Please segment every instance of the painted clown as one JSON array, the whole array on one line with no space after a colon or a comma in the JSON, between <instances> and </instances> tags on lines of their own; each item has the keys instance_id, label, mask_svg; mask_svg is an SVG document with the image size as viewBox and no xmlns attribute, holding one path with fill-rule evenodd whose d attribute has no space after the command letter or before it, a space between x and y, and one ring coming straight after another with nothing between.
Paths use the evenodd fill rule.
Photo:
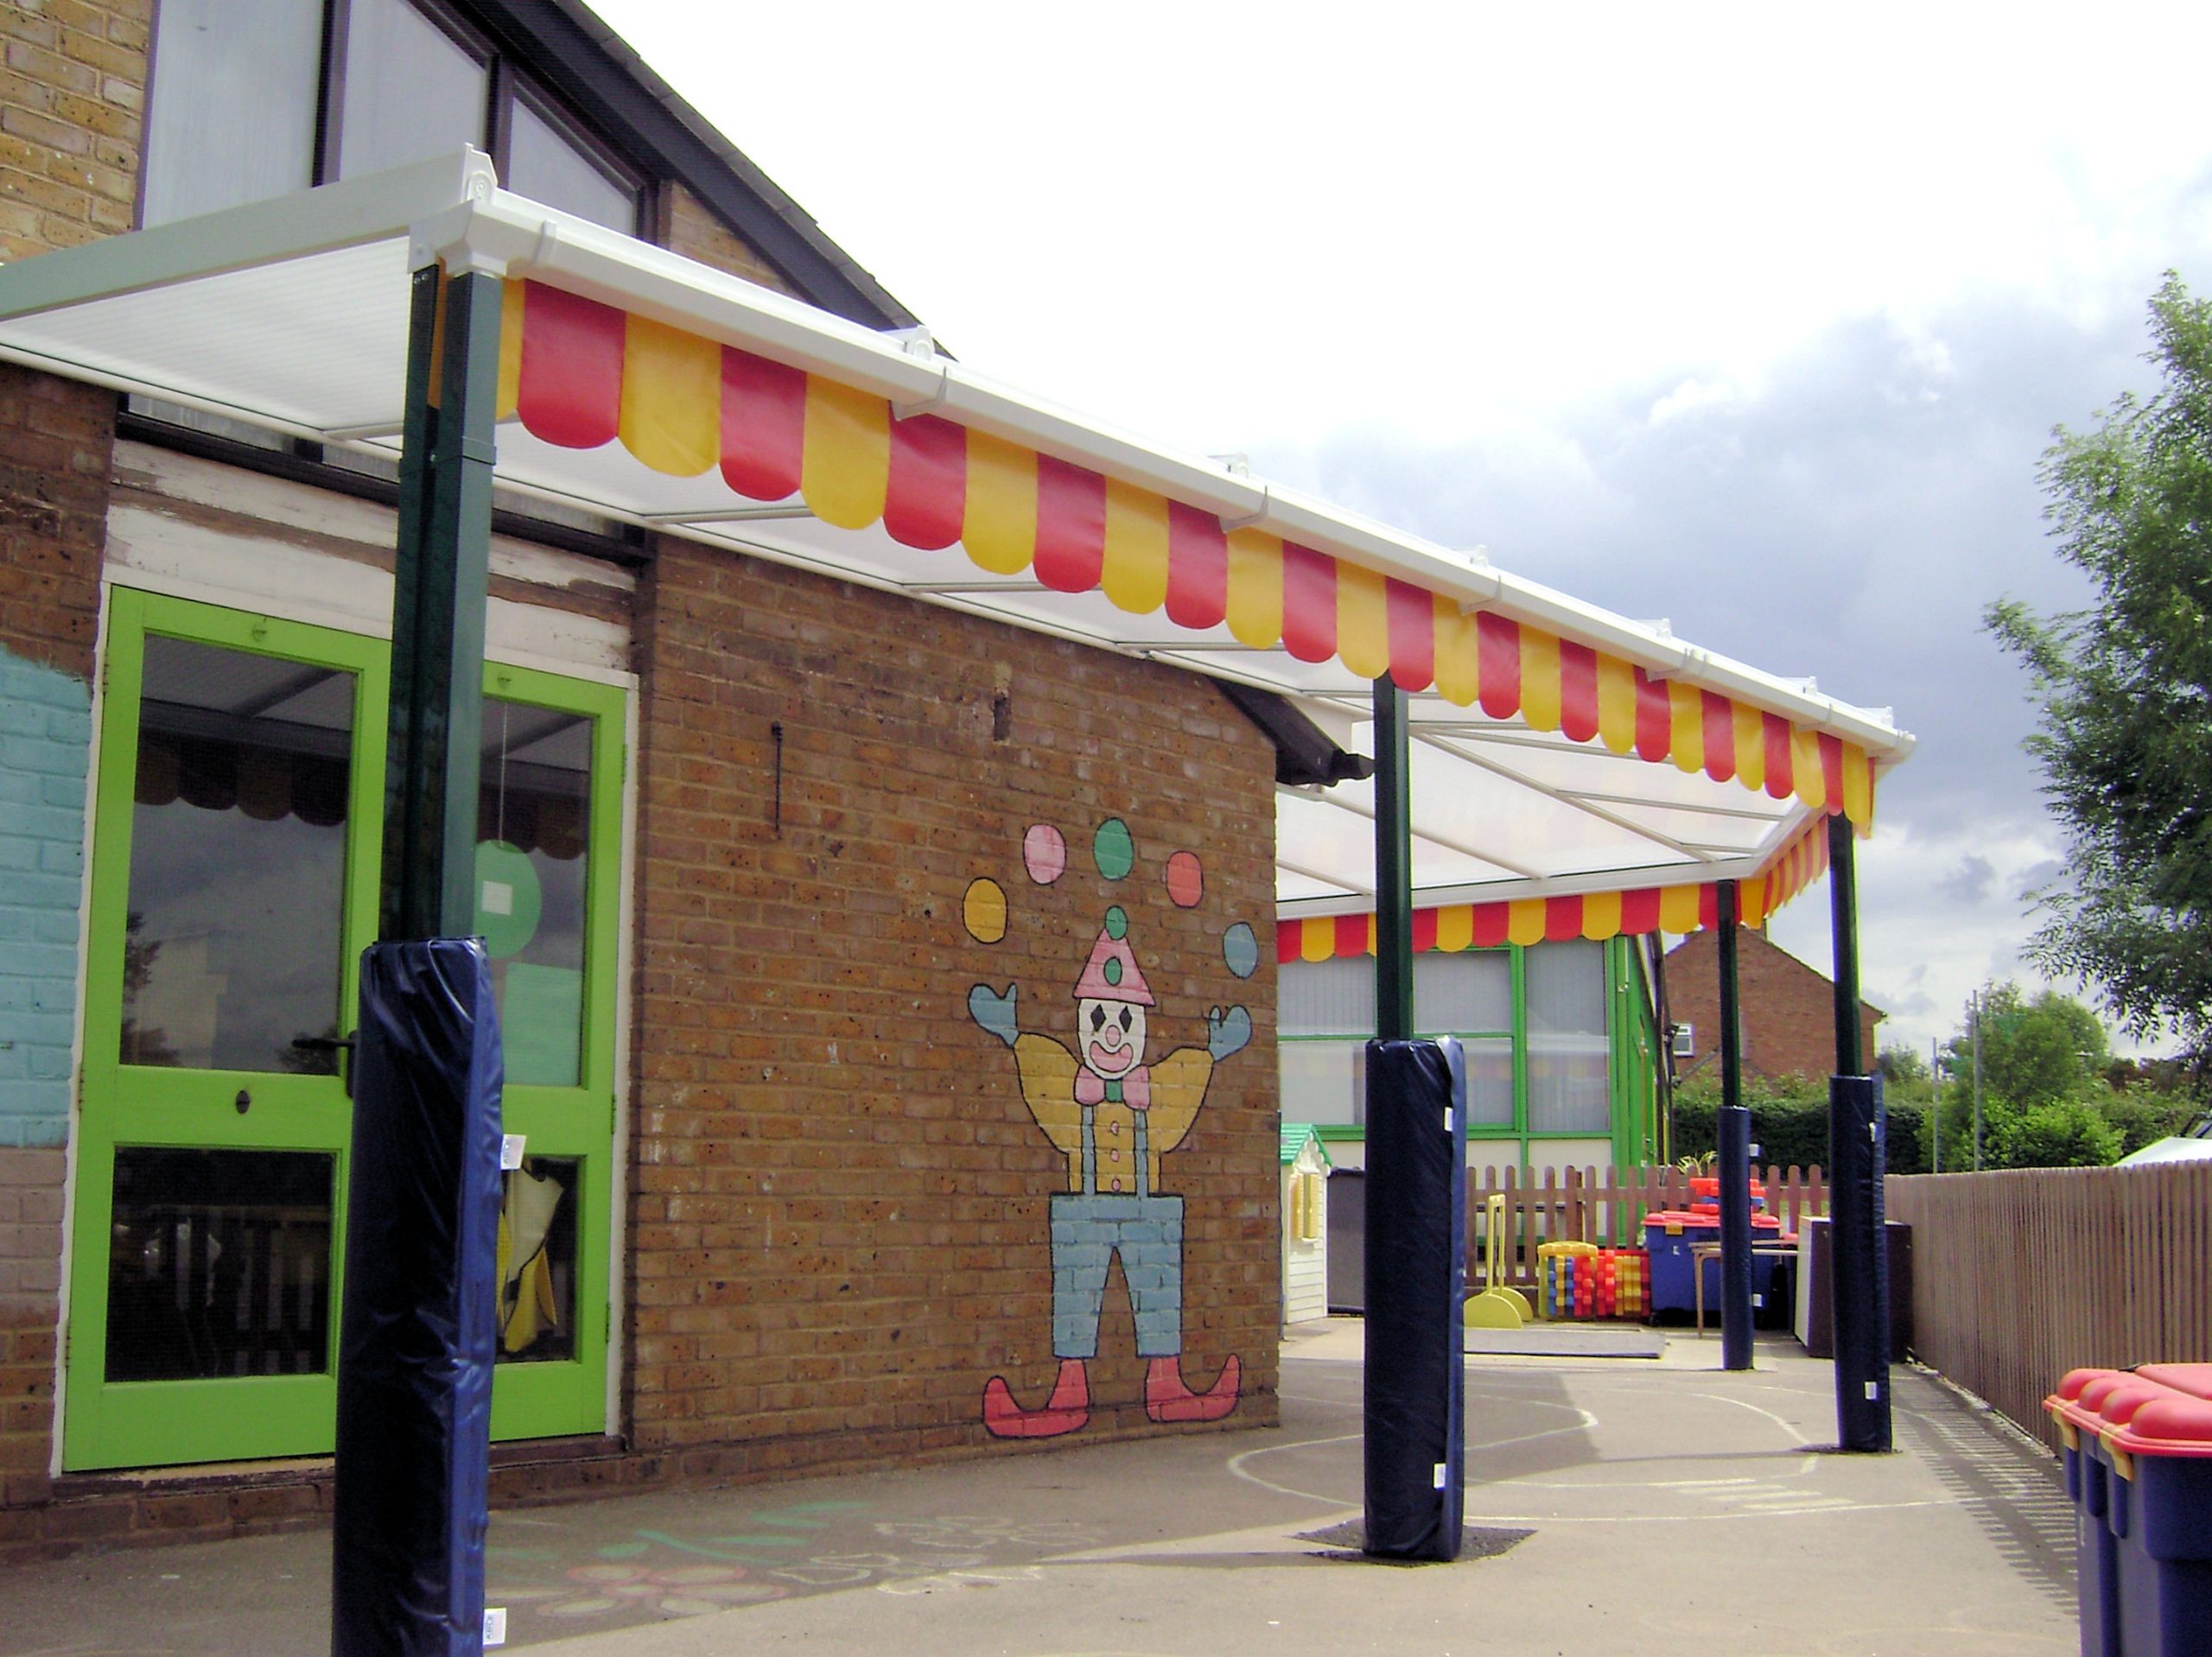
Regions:
<instances>
[{"instance_id":1,"label":"painted clown","mask_svg":"<svg viewBox=\"0 0 2212 1657\"><path fill-rule=\"evenodd\" d=\"M1156 1005L1128 938L1128 917L1118 905L1110 908L1075 990L1077 1051L1051 1037L1017 1030L1014 986L1000 994L981 984L969 994L970 1015L1014 1051L1024 1101L1043 1133L1067 1158L1067 1189L1051 1197L1051 1253L1053 1277L1053 1348L1059 1367L1050 1398L1038 1408L1024 1408L1002 1377L991 1378L982 1400L985 1426L995 1437L1042 1438L1070 1432L1085 1425L1090 1410L1087 1365L1096 1354L1104 1291L1111 1260L1119 1255L1134 1315L1136 1350L1147 1362L1144 1392L1147 1413L1159 1422L1217 1420L1236 1408L1240 1362L1231 1355L1211 1387L1194 1393L1181 1376L1183 1198L1160 1191L1160 1159L1185 1140L1202 1105L1214 1066L1242 1049L1251 1037L1249 1016L1240 1007L1209 1013L1207 1049L1184 1048L1147 1064L1147 1014Z\"/></svg>"}]
</instances>

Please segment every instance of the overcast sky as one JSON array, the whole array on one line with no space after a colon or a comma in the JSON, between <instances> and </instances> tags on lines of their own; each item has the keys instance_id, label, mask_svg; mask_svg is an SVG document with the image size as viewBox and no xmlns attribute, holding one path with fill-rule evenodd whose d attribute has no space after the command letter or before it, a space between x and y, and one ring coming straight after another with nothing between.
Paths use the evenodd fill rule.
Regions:
<instances>
[{"instance_id":1,"label":"overcast sky","mask_svg":"<svg viewBox=\"0 0 2212 1657\"><path fill-rule=\"evenodd\" d=\"M2212 288L2212 133L2202 95L2212 9L1653 8L1160 3L728 6L597 0L605 18L969 365L1087 412L1203 453L1247 452L1255 468L1637 618L1668 617L1683 638L1895 714L1922 746L1884 790L1878 835L1860 853L1865 990L1891 1013L1885 1043L1948 1034L1977 982L2016 975L2032 920L2022 892L2059 873L2062 848L2018 741L2030 726L2022 677L1979 629L1982 606L2007 592L2050 608L2082 597L2045 543L2035 469L2055 423L2085 425L2122 390L2146 386L2145 306L2164 269ZM1826 969L1825 886L1784 911L1775 936Z\"/></svg>"}]
</instances>

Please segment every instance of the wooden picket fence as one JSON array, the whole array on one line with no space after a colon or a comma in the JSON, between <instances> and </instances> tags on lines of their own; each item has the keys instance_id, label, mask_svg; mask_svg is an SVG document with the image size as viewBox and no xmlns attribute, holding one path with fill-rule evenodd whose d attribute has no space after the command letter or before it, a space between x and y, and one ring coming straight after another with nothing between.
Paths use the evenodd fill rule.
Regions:
<instances>
[{"instance_id":1,"label":"wooden picket fence","mask_svg":"<svg viewBox=\"0 0 2212 1657\"><path fill-rule=\"evenodd\" d=\"M2120 1368L2150 1362L2212 1362L2212 1161L2125 1168L2028 1170L1890 1178L1885 1184L1886 1216L1912 1226L1914 1354L2022 1426L2056 1441L2040 1406L2068 1369L2078 1367Z\"/></svg>"},{"instance_id":2,"label":"wooden picket fence","mask_svg":"<svg viewBox=\"0 0 2212 1657\"><path fill-rule=\"evenodd\" d=\"M1503 1196L1501 1285L1529 1290L1536 1284L1537 1247L1544 1242L1573 1241L1611 1246L1641 1246L1645 1213L1690 1207L1692 1177L1678 1169L1648 1166L1595 1168L1548 1169L1530 1180L1516 1166L1469 1169L1468 1281L1470 1288L1492 1286L1484 1278L1491 1197ZM1781 1217L1784 1232L1795 1233L1801 1217L1826 1215L1828 1193L1818 1165L1808 1169L1768 1167L1763 1177L1769 1211Z\"/></svg>"}]
</instances>

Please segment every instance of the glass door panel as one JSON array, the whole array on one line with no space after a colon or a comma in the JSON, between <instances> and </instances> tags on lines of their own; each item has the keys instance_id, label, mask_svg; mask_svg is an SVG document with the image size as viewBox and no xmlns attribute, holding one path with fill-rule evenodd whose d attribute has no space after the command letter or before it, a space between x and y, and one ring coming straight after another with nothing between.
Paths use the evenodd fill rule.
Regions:
<instances>
[{"instance_id":1,"label":"glass door panel","mask_svg":"<svg viewBox=\"0 0 2212 1657\"><path fill-rule=\"evenodd\" d=\"M82 1113L74 1213L64 1465L78 1470L326 1453L331 1446L351 1109L346 1086L361 950L375 936L389 650L384 642L117 588L111 600L94 828ZM493 1432L503 1438L600 1432L605 1425L624 691L519 669L488 667L478 872L479 916L503 1018L505 1130L525 1137L524 1165L505 1178Z\"/></svg>"},{"instance_id":2,"label":"glass door panel","mask_svg":"<svg viewBox=\"0 0 2212 1657\"><path fill-rule=\"evenodd\" d=\"M97 797L64 1457L68 1467L156 1464L326 1451L330 1438L349 1110L338 1039L352 1031L358 952L373 933L386 651L374 640L118 589L112 597Z\"/></svg>"},{"instance_id":3,"label":"glass door panel","mask_svg":"<svg viewBox=\"0 0 2212 1657\"><path fill-rule=\"evenodd\" d=\"M506 1174L500 1229L499 1336L493 1432L502 1439L600 1431L604 1428L613 1092L613 1030L624 695L620 690L497 665L486 671L476 872L477 926L486 943L502 1022L505 1131L524 1136L524 1165Z\"/></svg>"}]
</instances>

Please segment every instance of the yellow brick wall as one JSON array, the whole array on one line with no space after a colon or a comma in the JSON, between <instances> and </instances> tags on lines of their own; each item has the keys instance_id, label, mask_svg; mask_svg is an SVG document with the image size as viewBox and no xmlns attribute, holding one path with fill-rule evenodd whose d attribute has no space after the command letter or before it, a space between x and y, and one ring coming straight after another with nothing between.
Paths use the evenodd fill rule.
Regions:
<instances>
[{"instance_id":1,"label":"yellow brick wall","mask_svg":"<svg viewBox=\"0 0 2212 1657\"><path fill-rule=\"evenodd\" d=\"M0 5L0 258L12 260L129 230L133 221L150 29L151 0L7 0Z\"/></svg>"}]
</instances>

